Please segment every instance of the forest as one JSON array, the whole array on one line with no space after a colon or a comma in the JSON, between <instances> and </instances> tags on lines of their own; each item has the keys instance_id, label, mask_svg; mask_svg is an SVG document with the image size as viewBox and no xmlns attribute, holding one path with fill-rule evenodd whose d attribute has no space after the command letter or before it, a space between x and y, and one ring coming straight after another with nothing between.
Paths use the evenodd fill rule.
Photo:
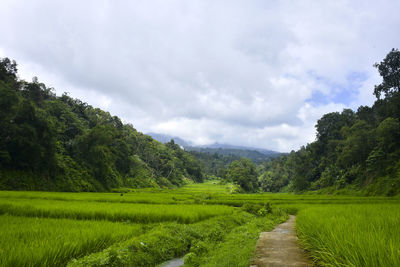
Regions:
<instances>
[{"instance_id":1,"label":"forest","mask_svg":"<svg viewBox=\"0 0 400 267\"><path fill-rule=\"evenodd\" d=\"M323 115L318 121L315 127L317 133L316 140L300 149L266 163L265 170L260 177L264 191L278 192L283 190L299 192L310 191L317 191L324 193L341 192L345 193L360 192L367 195L383 195L392 196L400 193L400 67L400 50L392 49L382 61L374 65L382 78L382 82L370 91L376 96L376 100L372 107L361 106L355 111L346 108L341 112L334 112Z\"/></svg>"},{"instance_id":2,"label":"forest","mask_svg":"<svg viewBox=\"0 0 400 267\"><path fill-rule=\"evenodd\" d=\"M57 97L53 88L48 88L35 77L30 83L18 78L16 62L4 57L0 62L0 190L17 190L78 191L107 191L118 188L167 187L181 186L189 180L199 182L204 178L199 164L193 156L183 150L172 141L166 144L161 144L150 137L139 132L130 124L123 124L120 118L65 94Z\"/></svg>"}]
</instances>

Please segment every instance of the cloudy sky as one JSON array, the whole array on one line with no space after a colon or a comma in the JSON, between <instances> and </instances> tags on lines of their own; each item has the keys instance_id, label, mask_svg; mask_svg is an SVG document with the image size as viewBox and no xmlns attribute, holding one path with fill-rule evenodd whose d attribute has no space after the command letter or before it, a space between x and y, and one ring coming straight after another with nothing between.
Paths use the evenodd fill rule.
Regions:
<instances>
[{"instance_id":1,"label":"cloudy sky","mask_svg":"<svg viewBox=\"0 0 400 267\"><path fill-rule=\"evenodd\" d=\"M371 65L382 60L391 48L400 48L400 1L334 0L317 1L297 0L245 0L140 0L44 1L0 0L0 57L9 57L17 61L21 78L28 80L35 76L47 85L55 88L58 95L65 92L94 106L102 108L132 124L140 131L175 135L199 144L207 144L215 142L260 147L285 152L315 140L315 123L324 113L373 104L373 86L380 82L376 69Z\"/></svg>"}]
</instances>

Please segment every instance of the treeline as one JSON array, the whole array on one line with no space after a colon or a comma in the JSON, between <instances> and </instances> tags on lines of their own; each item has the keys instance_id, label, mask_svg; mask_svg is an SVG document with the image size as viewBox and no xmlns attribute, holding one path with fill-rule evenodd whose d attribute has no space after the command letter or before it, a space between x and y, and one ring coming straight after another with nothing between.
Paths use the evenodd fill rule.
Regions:
<instances>
[{"instance_id":1,"label":"treeline","mask_svg":"<svg viewBox=\"0 0 400 267\"><path fill-rule=\"evenodd\" d=\"M198 161L205 175L211 178L213 177L226 178L226 174L227 170L231 163L241 158L239 156L230 154L224 155L216 153L212 153L195 151L189 151L187 152L195 157Z\"/></svg>"},{"instance_id":2,"label":"treeline","mask_svg":"<svg viewBox=\"0 0 400 267\"><path fill-rule=\"evenodd\" d=\"M30 83L17 78L17 63L6 58L0 60L0 189L21 190L89 191L102 191L123 187L137 187L181 186L187 178L199 182L203 180L203 174L199 164L193 156L183 150L172 141L164 145L137 131L129 124L123 124L119 118L72 97L64 93L61 97L56 96L52 88L47 87L36 78Z\"/></svg>"},{"instance_id":3,"label":"treeline","mask_svg":"<svg viewBox=\"0 0 400 267\"><path fill-rule=\"evenodd\" d=\"M303 147L299 150L266 163L265 170L261 176L264 181L264 190L275 192L282 190L299 191L320 190L325 192L341 190L361 190L368 195L395 195L400 193L400 60L400 51L393 49L383 61L374 65L378 70L383 79L382 83L374 87L374 94L377 99L372 107L360 106L356 112L346 109L341 112L326 113L316 124L317 137L315 141Z\"/></svg>"},{"instance_id":4,"label":"treeline","mask_svg":"<svg viewBox=\"0 0 400 267\"><path fill-rule=\"evenodd\" d=\"M220 158L237 158L235 159L246 158L251 160L257 164L263 163L271 159L280 155L280 153L271 151L268 155L255 150L248 149L226 148L220 148L198 147L192 147L188 146L190 147L185 147L185 150L190 151L197 152L205 154L214 155L216 154L223 157Z\"/></svg>"}]
</instances>

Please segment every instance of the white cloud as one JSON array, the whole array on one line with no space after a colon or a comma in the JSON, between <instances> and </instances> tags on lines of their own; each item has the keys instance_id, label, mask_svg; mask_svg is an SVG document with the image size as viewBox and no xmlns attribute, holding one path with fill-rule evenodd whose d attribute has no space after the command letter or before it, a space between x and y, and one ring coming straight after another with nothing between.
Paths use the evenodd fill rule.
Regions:
<instances>
[{"instance_id":1,"label":"white cloud","mask_svg":"<svg viewBox=\"0 0 400 267\"><path fill-rule=\"evenodd\" d=\"M315 139L314 124L323 113L373 103L373 85L379 82L373 63L381 60L391 48L399 44L400 38L398 34L400 2L396 1L297 1L211 1L205 0L103 1L56 1L44 0L28 1L3 0L0 4L2 15L0 19L0 55L16 59L20 66L20 76L29 80L34 74L50 86L57 88L59 94L66 90L72 96L109 111L143 131L156 131L176 135L201 144L215 142L257 146L284 151L294 149ZM358 72L363 79L355 85L352 76ZM317 91L326 99L324 103L314 97Z\"/></svg>"}]
</instances>

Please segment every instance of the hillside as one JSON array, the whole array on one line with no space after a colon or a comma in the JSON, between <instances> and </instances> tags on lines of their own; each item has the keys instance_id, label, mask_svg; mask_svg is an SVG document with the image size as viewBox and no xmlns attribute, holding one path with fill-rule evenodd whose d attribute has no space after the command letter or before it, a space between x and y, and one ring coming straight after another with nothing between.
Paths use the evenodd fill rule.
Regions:
<instances>
[{"instance_id":1,"label":"hillside","mask_svg":"<svg viewBox=\"0 0 400 267\"><path fill-rule=\"evenodd\" d=\"M221 148L199 147L185 147L185 150L190 151L195 151L197 152L211 154L211 155L216 154L222 156L232 156L237 158L241 158L242 157L247 158L258 164L261 163L265 162L278 155L280 154L268 155L266 155L255 150L243 149L225 148Z\"/></svg>"},{"instance_id":2,"label":"hillside","mask_svg":"<svg viewBox=\"0 0 400 267\"><path fill-rule=\"evenodd\" d=\"M162 143L167 143L171 141L172 140L174 140L175 144L184 147L192 146L192 143L181 138L176 136L166 135L168 134L152 133L145 133L150 136L154 139Z\"/></svg>"},{"instance_id":3,"label":"hillside","mask_svg":"<svg viewBox=\"0 0 400 267\"><path fill-rule=\"evenodd\" d=\"M35 77L31 83L17 79L17 64L5 57L0 62L0 190L41 190L64 191L103 191L121 187L170 187L183 185L186 178L202 182L203 175L197 160L174 143L163 144L139 132L131 124L123 124L119 118L79 100L71 98L65 93L59 97Z\"/></svg>"},{"instance_id":4,"label":"hillside","mask_svg":"<svg viewBox=\"0 0 400 267\"><path fill-rule=\"evenodd\" d=\"M361 106L355 111L348 109L323 115L316 124L317 136L316 141L306 145L299 150L275 159L267 164L266 169L259 179L264 185L264 191L278 191L285 187L293 191L300 191L319 190L319 192L332 193L340 191L361 191L368 195L385 195L392 196L400 193L400 57L400 51L393 49L382 62L375 64L382 78L382 82L372 90L377 99L372 107Z\"/></svg>"},{"instance_id":5,"label":"hillside","mask_svg":"<svg viewBox=\"0 0 400 267\"><path fill-rule=\"evenodd\" d=\"M201 153L212 154L210 155L216 154L220 156L227 156L235 158L240 158L242 157L250 159L255 163L262 163L271 159L272 158L282 155L282 153L270 150L258 148L215 143L214 144L197 146L191 142L183 139L179 137L165 134L153 133L147 133L152 137L159 142L166 143L172 140L177 144L183 147L187 151L193 151Z\"/></svg>"}]
</instances>

